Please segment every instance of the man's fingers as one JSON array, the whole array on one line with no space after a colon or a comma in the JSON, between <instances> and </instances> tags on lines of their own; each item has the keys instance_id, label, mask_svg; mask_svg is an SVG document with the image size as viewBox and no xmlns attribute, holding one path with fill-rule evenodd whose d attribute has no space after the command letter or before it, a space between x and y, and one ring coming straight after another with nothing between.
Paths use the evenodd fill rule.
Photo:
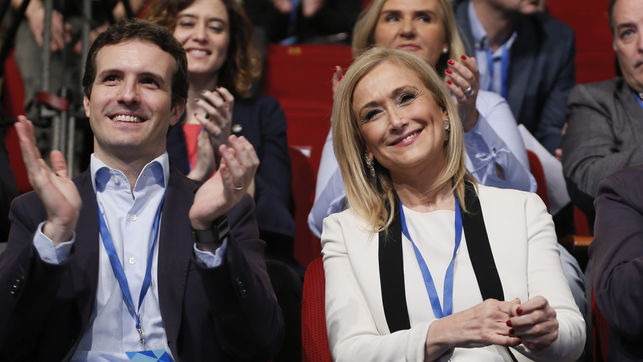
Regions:
<instances>
[{"instance_id":1,"label":"man's fingers","mask_svg":"<svg viewBox=\"0 0 643 362\"><path fill-rule=\"evenodd\" d=\"M68 177L68 167L63 155L60 151L56 150L52 150L50 154L50 160L55 174L60 177Z\"/></svg>"}]
</instances>

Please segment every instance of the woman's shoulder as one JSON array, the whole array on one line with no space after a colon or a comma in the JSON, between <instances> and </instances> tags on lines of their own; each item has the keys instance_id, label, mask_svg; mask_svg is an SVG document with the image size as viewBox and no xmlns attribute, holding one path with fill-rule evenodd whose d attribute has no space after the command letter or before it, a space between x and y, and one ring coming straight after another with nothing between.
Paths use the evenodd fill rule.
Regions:
<instances>
[{"instance_id":1,"label":"woman's shoulder","mask_svg":"<svg viewBox=\"0 0 643 362\"><path fill-rule=\"evenodd\" d=\"M526 204L541 204L544 208L544 204L540 198L536 193L521 190L500 188L478 184L478 196L483 209L500 209L507 210L514 210L518 208L524 209Z\"/></svg>"}]
</instances>

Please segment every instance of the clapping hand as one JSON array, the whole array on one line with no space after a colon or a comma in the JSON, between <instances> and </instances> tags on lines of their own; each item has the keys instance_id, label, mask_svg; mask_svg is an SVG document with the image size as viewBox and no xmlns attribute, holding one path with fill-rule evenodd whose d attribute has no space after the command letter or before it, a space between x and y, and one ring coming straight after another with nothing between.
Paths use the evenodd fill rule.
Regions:
<instances>
[{"instance_id":1,"label":"clapping hand","mask_svg":"<svg viewBox=\"0 0 643 362\"><path fill-rule=\"evenodd\" d=\"M225 87L218 87L213 91L203 91L200 98L196 99L196 105L201 108L204 112L195 112L194 116L198 122L202 124L210 136L214 149L217 150L220 145L225 143L231 133L231 126L233 113L234 97Z\"/></svg>"},{"instance_id":2,"label":"clapping hand","mask_svg":"<svg viewBox=\"0 0 643 362\"><path fill-rule=\"evenodd\" d=\"M253 147L245 137L238 137L231 135L228 139L229 146L223 144L218 147L222 156L217 173L200 187L195 196L193 204L188 213L193 229L203 230L209 228L213 221L224 214L240 201L252 183L256 171L259 164L259 160Z\"/></svg>"},{"instance_id":3,"label":"clapping hand","mask_svg":"<svg viewBox=\"0 0 643 362\"><path fill-rule=\"evenodd\" d=\"M61 152L54 149L50 154L52 169L47 165L36 146L33 124L24 116L19 116L18 121L15 125L25 165L27 170L30 183L42 202L47 213L47 220L43 228L43 233L53 241L54 246L71 239L77 223L82 203L79 193L73 181L69 178L67 164Z\"/></svg>"}]
</instances>

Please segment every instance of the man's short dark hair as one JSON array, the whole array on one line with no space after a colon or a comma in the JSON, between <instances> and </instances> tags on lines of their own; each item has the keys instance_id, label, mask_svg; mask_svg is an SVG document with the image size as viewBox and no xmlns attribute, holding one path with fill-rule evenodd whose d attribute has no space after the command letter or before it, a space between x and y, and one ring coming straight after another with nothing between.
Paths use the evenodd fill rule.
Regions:
<instances>
[{"instance_id":1,"label":"man's short dark hair","mask_svg":"<svg viewBox=\"0 0 643 362\"><path fill-rule=\"evenodd\" d=\"M131 40L137 40L148 41L158 46L158 47L172 56L176 62L177 67L172 79L171 98L172 96L172 107L179 101L185 101L187 97L189 85L187 75L187 63L185 50L180 43L176 40L171 32L163 27L143 20L135 19L120 22L111 26L97 37L91 46L88 53L82 83L84 95L90 98L93 84L96 76L96 56L99 50L105 46L117 44Z\"/></svg>"},{"instance_id":2,"label":"man's short dark hair","mask_svg":"<svg viewBox=\"0 0 643 362\"><path fill-rule=\"evenodd\" d=\"M612 35L614 35L615 27L613 16L613 9L617 0L610 0L608 7L608 17L610 29L612 33Z\"/></svg>"}]
</instances>

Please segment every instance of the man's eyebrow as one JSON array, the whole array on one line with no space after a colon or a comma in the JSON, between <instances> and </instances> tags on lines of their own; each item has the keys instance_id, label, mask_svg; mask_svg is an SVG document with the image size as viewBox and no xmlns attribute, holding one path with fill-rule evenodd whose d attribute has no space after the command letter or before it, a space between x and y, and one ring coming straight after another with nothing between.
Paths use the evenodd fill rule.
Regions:
<instances>
[{"instance_id":1,"label":"man's eyebrow","mask_svg":"<svg viewBox=\"0 0 643 362\"><path fill-rule=\"evenodd\" d=\"M625 23L620 23L616 25L616 29L619 30L625 28L636 28L636 24L632 22L623 22Z\"/></svg>"},{"instance_id":2,"label":"man's eyebrow","mask_svg":"<svg viewBox=\"0 0 643 362\"><path fill-rule=\"evenodd\" d=\"M144 78L149 77L153 78L159 82L160 83L165 84L164 79L162 75L155 73L147 71L143 72L137 73L137 78ZM107 75L112 74L116 74L121 75L125 72L123 70L116 68L112 68L114 69L106 69L100 72L97 76L97 78L100 78Z\"/></svg>"}]
</instances>

